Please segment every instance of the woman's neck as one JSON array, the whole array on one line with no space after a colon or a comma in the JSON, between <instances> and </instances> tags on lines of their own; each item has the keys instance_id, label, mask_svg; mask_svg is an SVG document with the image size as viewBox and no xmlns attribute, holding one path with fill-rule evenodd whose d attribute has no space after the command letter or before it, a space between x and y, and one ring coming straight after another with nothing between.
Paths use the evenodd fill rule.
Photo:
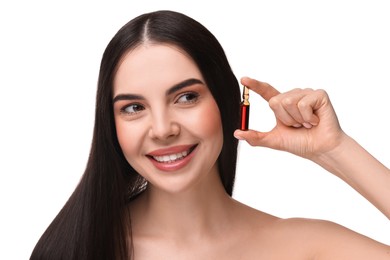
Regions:
<instances>
[{"instance_id":1,"label":"woman's neck","mask_svg":"<svg viewBox=\"0 0 390 260\"><path fill-rule=\"evenodd\" d=\"M132 218L133 233L141 235L164 237L170 236L172 238L190 238L194 239L209 235L213 233L218 234L229 226L232 219L232 209L236 204L232 198L227 194L222 184L218 172L213 172L207 179L202 181L198 184L186 190L175 193L160 190L150 184L146 191L130 205Z\"/></svg>"}]
</instances>

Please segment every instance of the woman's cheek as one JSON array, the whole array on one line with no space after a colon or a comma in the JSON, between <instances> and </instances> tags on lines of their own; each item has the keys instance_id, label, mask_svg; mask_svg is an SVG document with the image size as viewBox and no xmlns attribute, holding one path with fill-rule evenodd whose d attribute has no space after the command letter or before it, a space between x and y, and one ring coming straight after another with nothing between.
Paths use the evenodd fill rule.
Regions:
<instances>
[{"instance_id":1,"label":"woman's cheek","mask_svg":"<svg viewBox=\"0 0 390 260\"><path fill-rule=\"evenodd\" d=\"M212 140L215 145L223 140L223 134L220 115L219 110L217 106L214 102L209 102L208 104L203 104L195 109L192 109L180 112L180 117L177 117L177 122L180 122L182 132L187 132L203 141ZM208 141L205 143L210 144L210 142Z\"/></svg>"},{"instance_id":2,"label":"woman's cheek","mask_svg":"<svg viewBox=\"0 0 390 260\"><path fill-rule=\"evenodd\" d=\"M202 110L199 112L198 121L195 127L202 129L202 132L205 137L209 137L217 135L222 134L222 125L219 110L215 102L211 102L206 106L202 107Z\"/></svg>"},{"instance_id":3,"label":"woman's cheek","mask_svg":"<svg viewBox=\"0 0 390 260\"><path fill-rule=\"evenodd\" d=\"M137 141L140 137L138 135L139 132L135 126L128 122L120 122L116 124L116 129L118 141L122 150L124 154L127 159L130 158L135 155L137 150L139 150L137 147Z\"/></svg>"}]
</instances>

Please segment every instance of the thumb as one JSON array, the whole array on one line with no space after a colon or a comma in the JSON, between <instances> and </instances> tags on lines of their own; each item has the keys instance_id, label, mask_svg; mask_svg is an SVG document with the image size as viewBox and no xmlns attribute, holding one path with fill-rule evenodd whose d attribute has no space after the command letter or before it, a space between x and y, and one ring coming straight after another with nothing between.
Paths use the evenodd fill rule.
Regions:
<instances>
[{"instance_id":1,"label":"thumb","mask_svg":"<svg viewBox=\"0 0 390 260\"><path fill-rule=\"evenodd\" d=\"M271 147L271 145L269 142L269 138L267 138L270 134L266 132L262 132L251 130L244 131L236 129L233 136L239 140L243 140L250 144L252 146L256 146Z\"/></svg>"}]
</instances>

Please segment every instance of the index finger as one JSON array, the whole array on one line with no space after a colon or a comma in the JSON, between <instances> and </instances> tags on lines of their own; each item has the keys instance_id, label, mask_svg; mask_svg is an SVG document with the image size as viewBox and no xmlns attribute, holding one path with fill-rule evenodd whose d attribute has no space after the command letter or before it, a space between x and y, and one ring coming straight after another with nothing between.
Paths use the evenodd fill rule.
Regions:
<instances>
[{"instance_id":1,"label":"index finger","mask_svg":"<svg viewBox=\"0 0 390 260\"><path fill-rule=\"evenodd\" d=\"M265 82L262 82L248 77L244 77L242 78L241 79L241 83L260 95L267 101L268 101L273 97L280 94L280 92L269 84Z\"/></svg>"}]
</instances>

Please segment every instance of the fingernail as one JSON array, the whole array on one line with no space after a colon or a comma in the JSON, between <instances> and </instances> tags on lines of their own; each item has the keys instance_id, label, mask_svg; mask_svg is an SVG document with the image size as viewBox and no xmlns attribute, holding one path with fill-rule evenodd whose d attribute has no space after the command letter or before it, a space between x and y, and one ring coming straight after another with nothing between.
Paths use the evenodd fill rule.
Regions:
<instances>
[{"instance_id":1,"label":"fingernail","mask_svg":"<svg viewBox=\"0 0 390 260\"><path fill-rule=\"evenodd\" d=\"M306 123L303 123L303 126L308 129L312 128L314 126L312 124L308 123L304 122Z\"/></svg>"},{"instance_id":2,"label":"fingernail","mask_svg":"<svg viewBox=\"0 0 390 260\"><path fill-rule=\"evenodd\" d=\"M300 124L294 124L293 127L298 128L302 127L302 125Z\"/></svg>"},{"instance_id":3,"label":"fingernail","mask_svg":"<svg viewBox=\"0 0 390 260\"><path fill-rule=\"evenodd\" d=\"M236 134L234 134L234 137L239 140L244 140L244 138Z\"/></svg>"}]
</instances>

